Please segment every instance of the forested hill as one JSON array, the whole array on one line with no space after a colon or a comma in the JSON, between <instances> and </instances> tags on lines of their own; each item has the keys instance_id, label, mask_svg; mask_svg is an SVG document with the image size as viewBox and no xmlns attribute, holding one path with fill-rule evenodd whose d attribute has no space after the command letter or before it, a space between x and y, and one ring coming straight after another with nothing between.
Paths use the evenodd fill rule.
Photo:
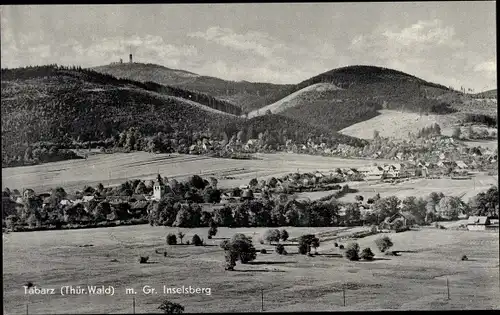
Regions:
<instances>
[{"instance_id":1,"label":"forested hill","mask_svg":"<svg viewBox=\"0 0 500 315\"><path fill-rule=\"evenodd\" d=\"M63 67L53 65L10 70L2 69L1 95L2 149L2 166L23 165L57 160L58 150L85 147L121 148L125 150L138 150L189 153L189 147L204 139L220 141L234 137L241 131L255 130L250 135L262 138L263 147L278 149L287 140L302 144L310 138L328 138L331 143L348 143L361 145L363 141L335 133L303 122L274 115L258 119L245 119L197 102L176 96L184 91L151 83L143 83L119 79L89 70ZM286 139L281 131L286 129L290 130ZM225 150L222 144L216 150ZM215 100L217 107L222 105Z\"/></svg>"},{"instance_id":2,"label":"forested hill","mask_svg":"<svg viewBox=\"0 0 500 315\"><path fill-rule=\"evenodd\" d=\"M150 91L160 93L165 95L179 97L205 105L214 109L237 115L243 114L243 111L238 107L226 101L218 99L214 96L199 92L182 89L177 87L165 86L152 81L139 82L127 79L123 79L117 78L111 75L79 67L60 67L54 66L31 67L12 69L2 69L1 75L3 80L15 80L42 77L48 77L64 75L81 79L92 83L101 84L129 85Z\"/></svg>"},{"instance_id":3,"label":"forested hill","mask_svg":"<svg viewBox=\"0 0 500 315\"><path fill-rule=\"evenodd\" d=\"M271 103L289 90L293 85L286 85L266 83L259 83L243 81L231 81L209 76L205 76L182 70L172 69L159 65L154 64L136 63L116 63L92 68L92 70L112 75L119 78L125 78L142 82L151 81L161 84L206 93L218 98L223 99L239 107L244 111L248 112L252 110L260 108Z\"/></svg>"}]
</instances>

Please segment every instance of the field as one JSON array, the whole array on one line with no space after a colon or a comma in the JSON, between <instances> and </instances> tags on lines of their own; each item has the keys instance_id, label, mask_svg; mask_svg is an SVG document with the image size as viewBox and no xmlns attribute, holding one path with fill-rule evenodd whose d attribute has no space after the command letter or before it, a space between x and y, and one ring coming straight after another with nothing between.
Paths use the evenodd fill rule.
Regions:
<instances>
[{"instance_id":1,"label":"field","mask_svg":"<svg viewBox=\"0 0 500 315\"><path fill-rule=\"evenodd\" d=\"M406 196L425 197L432 192L441 192L447 196L461 196L466 203L472 197L479 193L487 190L493 185L498 185L498 176L490 176L483 173L478 173L469 180L454 180L449 178L435 179L414 179L397 184L368 182L369 181L348 183L349 187L355 188L359 191L354 194L348 194L339 199L346 202L355 202L355 196L359 194L366 198L372 198L375 194L380 193L381 197L387 197L393 195L403 200Z\"/></svg>"},{"instance_id":2,"label":"field","mask_svg":"<svg viewBox=\"0 0 500 315\"><path fill-rule=\"evenodd\" d=\"M333 170L338 167L358 167L372 164L371 160L344 159L338 158L282 153L272 154L256 154L256 160L219 159L202 156L171 154L154 154L142 152L132 153L98 154L89 156L87 160L72 160L33 166L6 168L2 169L2 189L6 187L13 189L31 188L38 192L45 191L58 186L62 186L68 191L82 189L84 185L116 185L130 179L154 179L158 173L169 178L184 179L189 176L196 174L206 177L213 176L219 180L219 186L229 188L247 184L253 178L263 179L273 176L281 176L291 172L324 171ZM378 163L384 163L384 160L377 160Z\"/></svg>"},{"instance_id":3,"label":"field","mask_svg":"<svg viewBox=\"0 0 500 315\"><path fill-rule=\"evenodd\" d=\"M274 103L248 113L248 117L250 118L261 115L265 115L268 110L276 114L298 105L302 102L305 102L302 98L303 94L310 92L318 92L334 90L338 90L341 89L332 84L328 83L318 83L306 87L287 96Z\"/></svg>"},{"instance_id":4,"label":"field","mask_svg":"<svg viewBox=\"0 0 500 315\"><path fill-rule=\"evenodd\" d=\"M4 235L4 314L23 314L29 302L29 313L71 314L80 313L132 313L132 295L125 295L125 287L136 288L136 313L154 312L164 298L185 305L185 312L244 312L261 310L261 288L264 293L264 311L389 310L495 309L499 307L498 233L429 229L391 234L395 250L409 251L397 257L383 256L375 247L373 242L377 235L357 240L362 248L371 247L378 259L371 262L351 262L339 256L340 250L334 247L333 240L322 241L318 251L321 255L309 257L296 254L296 246L287 246L288 256L280 256L274 253L258 254L256 262L246 265L237 264L235 272L223 271L223 252L217 245L220 239L206 240L209 246L199 247L181 245L165 247L165 235L169 232L177 232L176 228L143 226L106 228L87 230L24 232ZM22 286L27 280L42 288L59 288L64 285L110 285L115 287L115 296L70 295L26 296ZM183 285L211 289L211 295L163 295L162 285L170 287ZM323 238L340 228L288 228L292 238L310 232ZM217 237L229 237L236 232L244 232L257 240L264 228L231 229L221 228ZM206 229L185 230L187 241L195 233L206 238ZM158 289L160 294L146 295L141 291L145 284ZM138 255L149 256L151 263L140 265L137 261ZM346 286L346 307L342 306L342 285ZM155 254L155 249L168 250L168 256ZM446 277L449 281L451 299L447 300ZM255 242L256 249L273 247ZM461 254L467 254L469 261L460 261ZM78 247L86 244L94 246Z\"/></svg>"},{"instance_id":5,"label":"field","mask_svg":"<svg viewBox=\"0 0 500 315\"><path fill-rule=\"evenodd\" d=\"M379 131L380 136L398 139L408 139L408 132L415 134L423 128L428 127L436 123L440 125L443 135L451 136L453 129L453 125L456 121L455 117L451 115L421 115L417 113L394 111L396 110L380 110L380 115L370 119L350 126L339 131L346 135L352 136L364 139L372 139L374 130Z\"/></svg>"}]
</instances>

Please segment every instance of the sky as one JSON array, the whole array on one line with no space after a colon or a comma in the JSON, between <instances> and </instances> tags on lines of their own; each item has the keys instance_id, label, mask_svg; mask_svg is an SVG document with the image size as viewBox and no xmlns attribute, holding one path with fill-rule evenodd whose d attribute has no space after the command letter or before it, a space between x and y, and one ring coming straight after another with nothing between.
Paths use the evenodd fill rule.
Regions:
<instances>
[{"instance_id":1,"label":"sky","mask_svg":"<svg viewBox=\"0 0 500 315\"><path fill-rule=\"evenodd\" d=\"M372 65L396 69L445 86L472 88L477 92L496 88L496 10L494 1L474 2L435 2L341 3L162 4L122 5L78 5L0 6L1 36L1 68L58 63L64 65L97 66L128 59L128 55L131 51L136 62L152 63L228 80L295 84L328 70L349 65Z\"/></svg>"}]
</instances>

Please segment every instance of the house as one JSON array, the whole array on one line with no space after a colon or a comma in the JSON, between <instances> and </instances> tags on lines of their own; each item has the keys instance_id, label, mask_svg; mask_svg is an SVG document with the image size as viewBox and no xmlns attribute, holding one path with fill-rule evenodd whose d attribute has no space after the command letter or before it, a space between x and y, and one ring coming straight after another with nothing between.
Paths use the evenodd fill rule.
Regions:
<instances>
[{"instance_id":1,"label":"house","mask_svg":"<svg viewBox=\"0 0 500 315\"><path fill-rule=\"evenodd\" d=\"M394 164L388 165L385 167L384 166L384 170L386 174L387 178L399 178L402 167L402 165L398 163Z\"/></svg>"},{"instance_id":2,"label":"house","mask_svg":"<svg viewBox=\"0 0 500 315\"><path fill-rule=\"evenodd\" d=\"M382 167L380 166L375 166L370 169L370 171L365 176L366 180L379 180L383 179L386 173Z\"/></svg>"},{"instance_id":3,"label":"house","mask_svg":"<svg viewBox=\"0 0 500 315\"><path fill-rule=\"evenodd\" d=\"M457 168L462 169L466 169L469 167L462 161L456 161L456 164Z\"/></svg>"},{"instance_id":4,"label":"house","mask_svg":"<svg viewBox=\"0 0 500 315\"><path fill-rule=\"evenodd\" d=\"M127 212L131 215L136 218L139 218L142 214L147 213L148 202L146 201L137 201L135 202L130 204L130 209L127 210Z\"/></svg>"},{"instance_id":5,"label":"house","mask_svg":"<svg viewBox=\"0 0 500 315\"><path fill-rule=\"evenodd\" d=\"M416 218L411 213L407 212L399 212L390 217L385 218L385 219L381 224L380 228L383 229L396 229L397 225L399 224L400 229L401 228L406 228L416 224ZM397 223L398 220L400 223Z\"/></svg>"},{"instance_id":6,"label":"house","mask_svg":"<svg viewBox=\"0 0 500 315\"><path fill-rule=\"evenodd\" d=\"M314 176L319 179L320 178L324 177L324 175L320 172L316 172Z\"/></svg>"},{"instance_id":7,"label":"house","mask_svg":"<svg viewBox=\"0 0 500 315\"><path fill-rule=\"evenodd\" d=\"M490 223L489 218L485 216L470 216L468 219L467 225L467 229L470 231L483 231L487 229L487 227Z\"/></svg>"},{"instance_id":8,"label":"house","mask_svg":"<svg viewBox=\"0 0 500 315\"><path fill-rule=\"evenodd\" d=\"M95 196L83 196L83 202L89 202L95 199Z\"/></svg>"},{"instance_id":9,"label":"house","mask_svg":"<svg viewBox=\"0 0 500 315\"><path fill-rule=\"evenodd\" d=\"M23 197L27 199L30 198L35 197L36 195L34 190L28 188L23 191Z\"/></svg>"},{"instance_id":10,"label":"house","mask_svg":"<svg viewBox=\"0 0 500 315\"><path fill-rule=\"evenodd\" d=\"M437 164L437 166L443 168L447 168L451 167L452 168L456 167L456 163L452 161L439 161Z\"/></svg>"}]
</instances>

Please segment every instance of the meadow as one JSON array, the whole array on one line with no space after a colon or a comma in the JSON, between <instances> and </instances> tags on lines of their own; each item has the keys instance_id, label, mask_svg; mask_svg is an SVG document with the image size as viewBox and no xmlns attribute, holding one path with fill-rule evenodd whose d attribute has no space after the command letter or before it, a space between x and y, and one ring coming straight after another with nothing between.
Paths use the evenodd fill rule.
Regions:
<instances>
[{"instance_id":1,"label":"meadow","mask_svg":"<svg viewBox=\"0 0 500 315\"><path fill-rule=\"evenodd\" d=\"M255 154L256 160L245 160L214 158L204 156L173 154L155 154L144 152L101 154L90 155L86 160L72 160L50 163L41 165L6 168L2 169L2 190L6 187L13 189L31 188L38 192L47 191L58 186L63 186L69 192L80 189L85 185L90 185L94 186L101 182L105 186L116 185L131 179L140 179L144 180L155 179L158 173L169 178L181 180L196 174L205 177L213 176L218 179L220 187L229 188L245 185L253 178L264 179L274 176L282 176L291 172L300 172L327 171L345 167L359 167L369 165L375 160L347 159L286 153L266 154ZM377 164L387 162L383 160L377 160Z\"/></svg>"},{"instance_id":2,"label":"meadow","mask_svg":"<svg viewBox=\"0 0 500 315\"><path fill-rule=\"evenodd\" d=\"M336 232L347 233L346 228L287 228L292 238L308 233L314 233L322 240L316 256L310 257L297 254L295 246L286 246L289 255L281 256L273 252L273 246L259 244L258 239L266 228L219 228L219 232L213 240L206 239L207 228L182 229L186 235L183 241L190 240L195 232L205 239L207 246L199 247L184 245L167 246L164 238L168 232L178 232L177 228L141 226L119 227L84 230L23 232L4 234L4 314L26 313L26 303L30 314L45 313L56 314L109 313L132 313L133 296L125 294L125 288L135 288L137 292L135 296L135 313L154 312L164 298L184 305L186 312L237 312L262 311L261 291L264 294L264 311L391 310L494 309L499 307L498 233L443 230L428 228L389 235L394 243L393 250L402 250L401 256L383 256L373 244L378 235L358 239L361 248L371 247L376 256L374 261L351 262L342 257L331 236ZM220 238L232 236L237 231L253 237L255 248L267 248L268 254L258 254L256 261L246 265L237 264L234 272L225 271L223 267L224 254L218 245ZM65 285L110 285L115 287L115 296L72 295L26 296L22 285L28 281L42 288L58 288ZM148 295L140 291L145 284L161 290L162 286L190 286L211 289L211 295L164 295L162 291L157 294ZM148 264L138 264L138 255L151 257ZM342 286L346 286L346 307L343 306ZM447 299L446 277L450 286L450 300ZM157 249L168 253L167 257L154 253ZM461 254L467 254L469 261L460 261Z\"/></svg>"}]
</instances>

